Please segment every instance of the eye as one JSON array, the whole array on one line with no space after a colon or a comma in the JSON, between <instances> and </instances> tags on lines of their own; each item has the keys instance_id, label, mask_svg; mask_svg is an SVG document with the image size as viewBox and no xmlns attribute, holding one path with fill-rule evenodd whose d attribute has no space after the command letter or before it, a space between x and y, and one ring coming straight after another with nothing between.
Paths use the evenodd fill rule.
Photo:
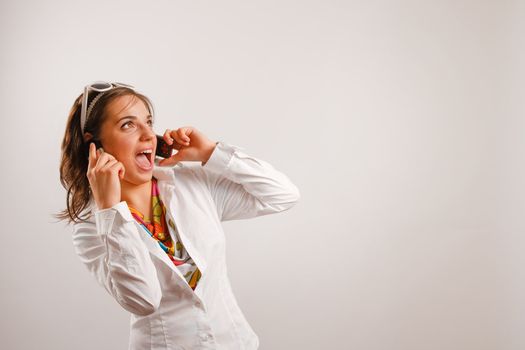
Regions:
<instances>
[{"instance_id":1,"label":"eye","mask_svg":"<svg viewBox=\"0 0 525 350\"><path fill-rule=\"evenodd\" d=\"M129 122L124 122L126 123L122 124L121 128L124 128L126 125L131 124L132 124L132 121L127 121Z\"/></svg>"}]
</instances>

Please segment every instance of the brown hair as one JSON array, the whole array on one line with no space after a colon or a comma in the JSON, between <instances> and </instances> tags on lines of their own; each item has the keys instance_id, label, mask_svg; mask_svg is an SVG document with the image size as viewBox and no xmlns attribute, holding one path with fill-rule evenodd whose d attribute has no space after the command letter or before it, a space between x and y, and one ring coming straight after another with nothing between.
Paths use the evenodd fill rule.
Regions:
<instances>
[{"instance_id":1,"label":"brown hair","mask_svg":"<svg viewBox=\"0 0 525 350\"><path fill-rule=\"evenodd\" d=\"M64 136L61 147L60 178L60 182L67 192L66 199L67 208L54 216L60 220L68 220L68 223L84 222L92 214L90 210L83 218L78 215L87 207L92 198L92 194L87 176L89 146L89 142L84 142L84 136L81 130L80 121L83 93L75 101L69 113ZM127 95L131 95L136 97L130 101L131 104L137 98L144 102L153 118L154 115L151 101L144 95L126 87L116 87L102 94L96 103L88 119L84 128L84 133L88 132L92 135L94 139L99 139L102 124L106 118L106 108L115 98ZM88 96L88 105L99 93L91 92Z\"/></svg>"}]
</instances>

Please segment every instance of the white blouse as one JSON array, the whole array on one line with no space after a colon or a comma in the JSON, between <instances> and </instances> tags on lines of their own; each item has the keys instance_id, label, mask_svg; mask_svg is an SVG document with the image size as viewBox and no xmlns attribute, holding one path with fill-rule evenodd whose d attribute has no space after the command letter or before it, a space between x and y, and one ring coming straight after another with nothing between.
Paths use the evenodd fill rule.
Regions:
<instances>
[{"instance_id":1,"label":"white blouse","mask_svg":"<svg viewBox=\"0 0 525 350\"><path fill-rule=\"evenodd\" d=\"M225 240L222 221L250 218L285 211L297 203L300 197L299 190L288 177L266 162L246 154L242 148L219 141L205 166L195 162L180 162L172 167L154 167L153 175L158 181L159 196L166 206L166 219L174 222L183 244L203 274L195 290L191 289L182 275L155 240L133 218L126 202L122 201L111 208L99 210L93 200L90 207L93 213L86 222L75 224L72 237L75 250L80 259L95 278L122 307L131 313L129 350L216 349L258 349L259 339L246 320L236 301L229 282L225 258Z\"/></svg>"}]
</instances>

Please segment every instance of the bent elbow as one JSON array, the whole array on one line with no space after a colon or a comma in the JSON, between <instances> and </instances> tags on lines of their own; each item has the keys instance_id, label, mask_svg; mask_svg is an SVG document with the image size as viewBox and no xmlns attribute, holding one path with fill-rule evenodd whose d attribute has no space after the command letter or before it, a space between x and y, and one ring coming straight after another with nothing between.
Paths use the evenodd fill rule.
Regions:
<instances>
[{"instance_id":1,"label":"bent elbow","mask_svg":"<svg viewBox=\"0 0 525 350\"><path fill-rule=\"evenodd\" d=\"M156 307L153 305L148 305L148 306L140 308L133 312L135 315L142 316L147 316L152 314L156 312L158 308L158 306Z\"/></svg>"},{"instance_id":2,"label":"bent elbow","mask_svg":"<svg viewBox=\"0 0 525 350\"><path fill-rule=\"evenodd\" d=\"M288 207L287 209L292 207L298 203L301 197L301 194L297 186L293 185L290 188L288 203Z\"/></svg>"},{"instance_id":3,"label":"bent elbow","mask_svg":"<svg viewBox=\"0 0 525 350\"><path fill-rule=\"evenodd\" d=\"M296 205L299 201L301 197L301 195L299 189L294 185L292 185L286 195L282 197L280 202L278 203L274 203L272 206L276 212L280 212L285 211L291 208Z\"/></svg>"},{"instance_id":4,"label":"bent elbow","mask_svg":"<svg viewBox=\"0 0 525 350\"><path fill-rule=\"evenodd\" d=\"M161 300L161 296L160 294L149 300L141 298L136 299L128 297L126 300L120 300L119 303L123 308L132 313L139 316L147 316L152 314L156 312L159 308Z\"/></svg>"}]
</instances>

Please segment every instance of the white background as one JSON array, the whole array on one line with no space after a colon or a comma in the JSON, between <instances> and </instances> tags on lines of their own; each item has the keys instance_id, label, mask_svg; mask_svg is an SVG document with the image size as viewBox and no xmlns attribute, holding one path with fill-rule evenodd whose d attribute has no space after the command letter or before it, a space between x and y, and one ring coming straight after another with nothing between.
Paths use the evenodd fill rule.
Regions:
<instances>
[{"instance_id":1,"label":"white background","mask_svg":"<svg viewBox=\"0 0 525 350\"><path fill-rule=\"evenodd\" d=\"M302 197L294 208L281 214L225 223L230 278L241 307L261 341L261 349L480 350L516 350L525 348L525 224L524 105L524 1L410 1L406 0L338 1L35 1L5 0L0 3L1 219L3 228L0 249L0 349L127 349L130 316L93 279L73 251L70 226L55 222L51 215L65 208L65 191L59 183L60 146L69 109L85 84L101 79L132 84L152 99L157 113L156 131L192 125L212 139L242 146L249 154L267 161L287 175L299 187Z\"/></svg>"}]
</instances>

